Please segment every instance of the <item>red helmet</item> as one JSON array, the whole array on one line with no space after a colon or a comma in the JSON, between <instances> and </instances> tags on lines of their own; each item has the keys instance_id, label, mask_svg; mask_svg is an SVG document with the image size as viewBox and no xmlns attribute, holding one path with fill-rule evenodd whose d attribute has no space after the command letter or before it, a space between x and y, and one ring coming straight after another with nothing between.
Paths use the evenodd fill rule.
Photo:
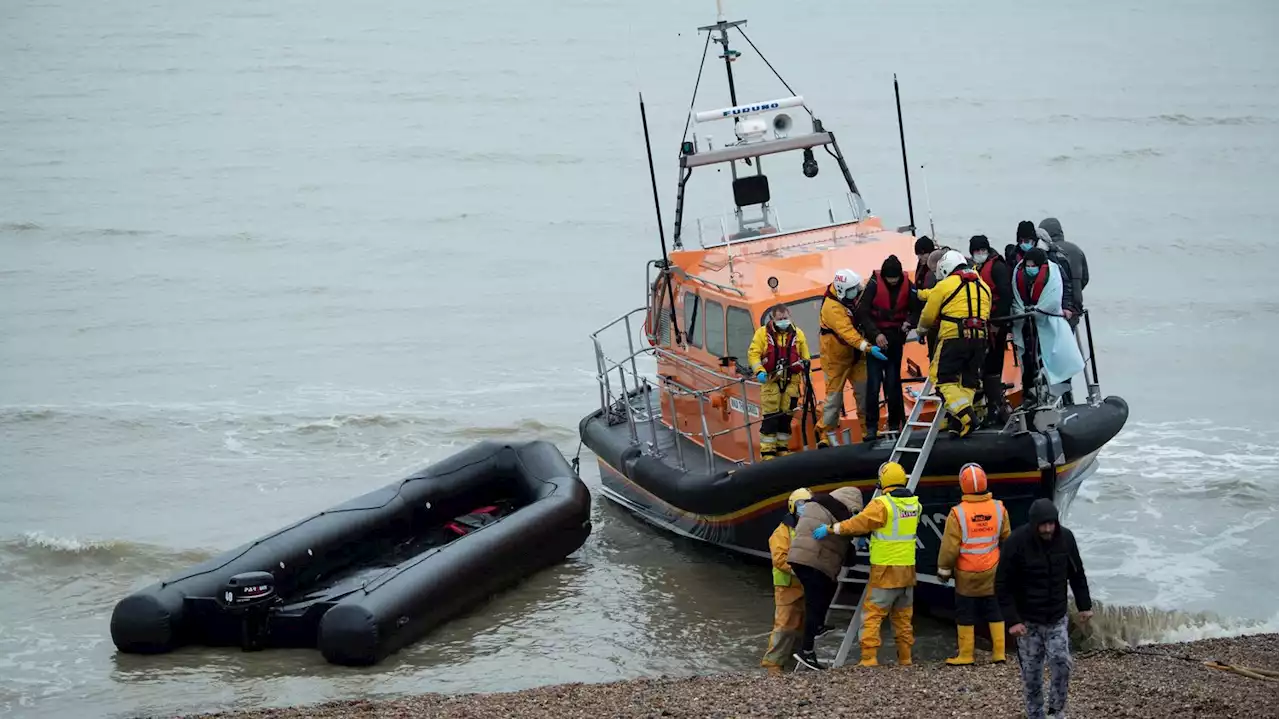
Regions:
<instances>
[{"instance_id":1,"label":"red helmet","mask_svg":"<svg viewBox=\"0 0 1280 719\"><path fill-rule=\"evenodd\" d=\"M987 492L987 476L984 469L978 463L968 463L962 467L959 473L959 481L963 492L967 494L979 494Z\"/></svg>"}]
</instances>

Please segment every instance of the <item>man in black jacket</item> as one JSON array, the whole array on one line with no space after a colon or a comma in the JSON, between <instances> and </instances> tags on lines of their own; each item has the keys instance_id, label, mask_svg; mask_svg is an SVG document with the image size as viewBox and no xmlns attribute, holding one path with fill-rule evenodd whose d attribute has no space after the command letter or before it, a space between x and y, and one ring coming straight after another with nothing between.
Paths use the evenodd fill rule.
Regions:
<instances>
[{"instance_id":1,"label":"man in black jacket","mask_svg":"<svg viewBox=\"0 0 1280 719\"><path fill-rule=\"evenodd\" d=\"M1059 525L1057 509L1049 499L1037 499L1030 507L1027 523L1015 530L1002 544L996 579L996 588L1003 617L1012 635L1018 638L1018 655L1023 687L1026 715L1030 719L1046 719L1043 692L1043 666L1047 656L1050 668L1049 718L1064 718L1072 662L1069 645L1067 588L1069 584L1076 601L1080 620L1086 623L1093 615L1087 580L1074 536L1071 531Z\"/></svg>"},{"instance_id":2,"label":"man in black jacket","mask_svg":"<svg viewBox=\"0 0 1280 719\"><path fill-rule=\"evenodd\" d=\"M1013 297L1012 276L1010 268L1002 255L994 251L986 235L973 235L969 244L971 265L979 274L992 293L992 300L988 336L989 343L982 367L982 381L985 404L984 427L1003 427L1007 418L1003 379L1006 347L1008 343L1009 323L994 320L1009 316Z\"/></svg>"}]
</instances>

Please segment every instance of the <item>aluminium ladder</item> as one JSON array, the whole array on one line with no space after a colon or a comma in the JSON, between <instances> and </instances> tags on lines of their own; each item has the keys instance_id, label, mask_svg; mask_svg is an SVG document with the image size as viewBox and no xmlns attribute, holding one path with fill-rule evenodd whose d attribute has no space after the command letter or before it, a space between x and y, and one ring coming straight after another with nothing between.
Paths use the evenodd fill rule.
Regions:
<instances>
[{"instance_id":1,"label":"aluminium ladder","mask_svg":"<svg viewBox=\"0 0 1280 719\"><path fill-rule=\"evenodd\" d=\"M899 435L888 461L901 463L905 456L916 455L908 477L907 488L914 492L923 473L944 417L942 397L934 393L935 388L932 380L926 380L903 429ZM854 611L853 616L843 636L833 667L843 666L859 633L863 606L869 591L869 575L856 606L838 603L840 592L844 585L860 583L850 575L849 567L842 567L838 580L837 591L828 610ZM919 420L927 404L935 410L931 421ZM912 441L920 429L925 430L923 442L913 446ZM877 488L870 501L874 501L882 492Z\"/></svg>"}]
</instances>

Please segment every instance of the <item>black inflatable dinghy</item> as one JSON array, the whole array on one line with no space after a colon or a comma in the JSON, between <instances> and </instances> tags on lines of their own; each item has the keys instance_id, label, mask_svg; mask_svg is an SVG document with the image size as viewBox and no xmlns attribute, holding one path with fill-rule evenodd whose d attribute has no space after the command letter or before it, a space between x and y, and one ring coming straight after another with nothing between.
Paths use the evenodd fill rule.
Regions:
<instances>
[{"instance_id":1,"label":"black inflatable dinghy","mask_svg":"<svg viewBox=\"0 0 1280 719\"><path fill-rule=\"evenodd\" d=\"M371 665L505 586L562 559L581 546L590 532L590 496L585 486L553 444L537 441L524 444L481 443L393 484L303 520L134 593L117 603L111 619L112 640L121 652L150 654L167 652L186 644L261 649L271 647L317 647L332 664Z\"/></svg>"}]
</instances>

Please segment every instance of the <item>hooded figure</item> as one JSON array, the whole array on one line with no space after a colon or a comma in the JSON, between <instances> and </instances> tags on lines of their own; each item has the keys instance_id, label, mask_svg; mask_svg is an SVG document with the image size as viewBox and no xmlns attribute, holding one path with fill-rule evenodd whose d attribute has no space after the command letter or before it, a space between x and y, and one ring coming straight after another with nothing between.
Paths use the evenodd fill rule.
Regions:
<instances>
[{"instance_id":1,"label":"hooded figure","mask_svg":"<svg viewBox=\"0 0 1280 719\"><path fill-rule=\"evenodd\" d=\"M1043 249L1036 248L1028 252L1022 264L1014 268L1012 316L1035 311L1035 334L1030 333L1027 319L1014 320L1012 333L1015 345L1023 358L1024 403L1030 396L1027 387L1034 387L1037 374L1042 369L1051 395L1060 396L1071 390L1070 379L1084 369L1084 361L1073 333L1062 313L1062 281L1059 265L1049 261Z\"/></svg>"},{"instance_id":2,"label":"hooded figure","mask_svg":"<svg viewBox=\"0 0 1280 719\"><path fill-rule=\"evenodd\" d=\"M1049 499L1040 498L1031 505L1026 524L1016 529L1002 545L996 578L996 589L1003 617L1011 634L1017 638L1026 714L1029 719L1044 719L1043 684L1043 667L1047 656L1051 676L1048 709L1051 716L1062 716L1065 711L1071 666L1068 635L1067 585L1074 595L1081 621L1087 622L1092 616L1092 606L1086 577L1076 541L1071 531L1060 525L1057 509Z\"/></svg>"},{"instance_id":3,"label":"hooded figure","mask_svg":"<svg viewBox=\"0 0 1280 719\"><path fill-rule=\"evenodd\" d=\"M1009 322L994 321L1011 315L1012 298L1011 269L1004 257L994 251L986 235L976 235L970 238L969 250L973 268L991 291L992 297L991 317L993 321L989 323L988 344L982 367L982 384L985 408L984 426L1000 427L1004 425L1007 415L1003 377L1006 347L1009 333Z\"/></svg>"},{"instance_id":4,"label":"hooded figure","mask_svg":"<svg viewBox=\"0 0 1280 719\"><path fill-rule=\"evenodd\" d=\"M795 535L788 554L788 561L794 574L803 586L805 605L804 635L801 650L793 655L797 661L813 669L821 669L814 653L814 640L824 630L826 614L838 587L837 578L849 552L850 538L827 534L820 538L814 536L814 530L849 518L862 509L863 499L860 491L855 487L840 487L828 495L818 494L806 502L798 513Z\"/></svg>"},{"instance_id":5,"label":"hooded figure","mask_svg":"<svg viewBox=\"0 0 1280 719\"><path fill-rule=\"evenodd\" d=\"M1057 218L1049 217L1041 221L1039 227L1047 232L1053 244L1059 249L1066 260L1069 269L1070 285L1069 289L1076 311L1082 310L1084 306L1082 293L1089 281L1089 274L1087 258L1081 249L1075 244L1065 240L1061 223ZM1070 321L1071 327L1075 327L1079 321L1078 316L1073 316Z\"/></svg>"}]
</instances>

